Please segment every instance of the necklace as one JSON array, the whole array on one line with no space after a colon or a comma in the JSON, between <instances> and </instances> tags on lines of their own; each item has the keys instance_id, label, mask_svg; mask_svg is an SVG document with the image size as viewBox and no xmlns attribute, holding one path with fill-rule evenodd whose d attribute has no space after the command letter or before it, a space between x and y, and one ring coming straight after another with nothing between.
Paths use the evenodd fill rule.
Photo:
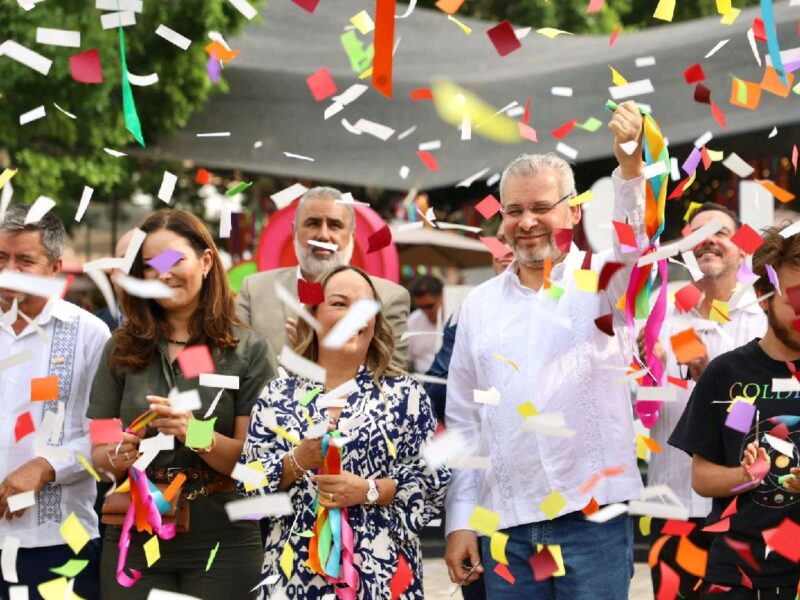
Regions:
<instances>
[{"instance_id":1,"label":"necklace","mask_svg":"<svg viewBox=\"0 0 800 600\"><path fill-rule=\"evenodd\" d=\"M179 340L171 339L167 338L167 341L172 344L181 345L186 345L189 343L188 340Z\"/></svg>"}]
</instances>

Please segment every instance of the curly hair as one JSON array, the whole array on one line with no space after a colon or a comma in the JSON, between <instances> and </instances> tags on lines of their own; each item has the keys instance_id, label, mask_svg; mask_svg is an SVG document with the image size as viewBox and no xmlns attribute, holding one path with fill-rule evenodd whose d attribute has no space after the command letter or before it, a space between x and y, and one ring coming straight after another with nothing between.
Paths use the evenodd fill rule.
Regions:
<instances>
[{"instance_id":1,"label":"curly hair","mask_svg":"<svg viewBox=\"0 0 800 600\"><path fill-rule=\"evenodd\" d=\"M761 231L764 242L755 252L753 256L753 272L760 277L753 285L759 295L767 294L774 289L767 275L766 265L769 265L776 271L785 266L800 268L800 235L795 235L785 239L780 233L788 225L784 223L781 227L768 227Z\"/></svg>"},{"instance_id":2,"label":"curly hair","mask_svg":"<svg viewBox=\"0 0 800 600\"><path fill-rule=\"evenodd\" d=\"M164 209L151 214L139 227L147 234L166 229L185 239L200 257L208 249L212 255L212 265L202 285L198 306L189 324L190 343L202 343L221 351L235 348L238 342L233 333L233 327L242 324L236 316L233 296L216 246L208 229L201 219L187 211L175 209ZM114 334L115 343L110 358L111 365L139 370L144 368L153 358L159 339L168 337L169 331L164 309L154 300L134 297L121 291L120 304L126 321ZM130 272L133 277L142 278L145 270L141 248L133 262Z\"/></svg>"},{"instance_id":3,"label":"curly hair","mask_svg":"<svg viewBox=\"0 0 800 600\"><path fill-rule=\"evenodd\" d=\"M376 316L374 334L367 351L366 365L372 373L376 383L380 383L382 377L393 377L403 375L404 371L394 360L395 341L393 330L380 310ZM319 357L319 341L316 331L300 318L297 325L297 343L294 350L306 359L317 362ZM375 287L368 274L359 268L349 265L340 265L325 272L319 280L324 290L331 278L338 273L348 270L358 273L368 284L375 300L382 303ZM317 310L317 306L311 306L309 310L314 316Z\"/></svg>"}]
</instances>

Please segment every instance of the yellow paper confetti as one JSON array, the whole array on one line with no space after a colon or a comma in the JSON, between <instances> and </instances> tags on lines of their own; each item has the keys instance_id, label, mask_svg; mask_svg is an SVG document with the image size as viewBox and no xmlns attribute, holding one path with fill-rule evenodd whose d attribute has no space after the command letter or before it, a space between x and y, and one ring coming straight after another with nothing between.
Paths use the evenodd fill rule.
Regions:
<instances>
[{"instance_id":1,"label":"yellow paper confetti","mask_svg":"<svg viewBox=\"0 0 800 600\"><path fill-rule=\"evenodd\" d=\"M659 0L657 7L653 15L654 18L662 20L671 22L673 20L673 16L675 7L675 0Z\"/></svg>"},{"instance_id":2,"label":"yellow paper confetti","mask_svg":"<svg viewBox=\"0 0 800 600\"><path fill-rule=\"evenodd\" d=\"M497 562L507 565L509 564L505 553L506 544L509 538L508 535L501 532L496 532L492 534L490 541L490 549L492 558Z\"/></svg>"},{"instance_id":3,"label":"yellow paper confetti","mask_svg":"<svg viewBox=\"0 0 800 600\"><path fill-rule=\"evenodd\" d=\"M210 552L205 569L207 573L210 569L220 548L220 542L217 542L214 548Z\"/></svg>"},{"instance_id":4,"label":"yellow paper confetti","mask_svg":"<svg viewBox=\"0 0 800 600\"><path fill-rule=\"evenodd\" d=\"M561 547L560 545L556 544L552 545L547 545L548 550L559 568L553 573L553 577L565 576L566 574ZM539 552L543 549L544 545L540 544L537 544L537 552Z\"/></svg>"},{"instance_id":5,"label":"yellow paper confetti","mask_svg":"<svg viewBox=\"0 0 800 600\"><path fill-rule=\"evenodd\" d=\"M80 522L73 511L63 522L59 529L63 538L75 554L78 554L90 539L89 534Z\"/></svg>"},{"instance_id":6,"label":"yellow paper confetti","mask_svg":"<svg viewBox=\"0 0 800 600\"><path fill-rule=\"evenodd\" d=\"M460 126L464 120L465 115L469 116L472 126L473 134L482 136L493 141L503 143L516 143L522 140L519 133L518 122L503 114L499 114L493 106L483 101L480 97L453 83L444 81L434 83L432 87L435 108L440 118L445 122L454 127Z\"/></svg>"},{"instance_id":7,"label":"yellow paper confetti","mask_svg":"<svg viewBox=\"0 0 800 600\"><path fill-rule=\"evenodd\" d=\"M294 560L294 552L290 544L287 542L283 548L279 562L281 568L286 576L287 580L291 579Z\"/></svg>"},{"instance_id":8,"label":"yellow paper confetti","mask_svg":"<svg viewBox=\"0 0 800 600\"><path fill-rule=\"evenodd\" d=\"M143 544L147 565L149 567L151 566L160 559L160 548L158 538L155 534L148 541Z\"/></svg>"},{"instance_id":9,"label":"yellow paper confetti","mask_svg":"<svg viewBox=\"0 0 800 600\"><path fill-rule=\"evenodd\" d=\"M690 202L689 206L686 211L683 218L684 221L687 222L691 219L694 212L703 204L696 202Z\"/></svg>"},{"instance_id":10,"label":"yellow paper confetti","mask_svg":"<svg viewBox=\"0 0 800 600\"><path fill-rule=\"evenodd\" d=\"M396 449L394 445L387 435L382 429L381 431L382 433L390 454L392 458L396 458L397 457L397 453Z\"/></svg>"},{"instance_id":11,"label":"yellow paper confetti","mask_svg":"<svg viewBox=\"0 0 800 600\"><path fill-rule=\"evenodd\" d=\"M724 156L724 151L717 151L707 148L706 149L707 153L712 162L718 162L723 160Z\"/></svg>"},{"instance_id":12,"label":"yellow paper confetti","mask_svg":"<svg viewBox=\"0 0 800 600\"><path fill-rule=\"evenodd\" d=\"M573 198L568 201L569 206L577 206L592 200L594 197L592 190L588 190Z\"/></svg>"},{"instance_id":13,"label":"yellow paper confetti","mask_svg":"<svg viewBox=\"0 0 800 600\"><path fill-rule=\"evenodd\" d=\"M246 464L245 466L261 473L264 476L258 486L254 486L249 484L245 482L244 485L245 491L252 491L263 488L268 485L268 481L264 469L264 464L260 461L256 460Z\"/></svg>"},{"instance_id":14,"label":"yellow paper confetti","mask_svg":"<svg viewBox=\"0 0 800 600\"><path fill-rule=\"evenodd\" d=\"M275 427L271 430L277 435L285 439L294 445L298 445L302 442L295 436L290 433L284 428L280 426Z\"/></svg>"},{"instance_id":15,"label":"yellow paper confetti","mask_svg":"<svg viewBox=\"0 0 800 600\"><path fill-rule=\"evenodd\" d=\"M17 169L10 169L6 168L0 176L0 188L2 188L9 180L15 176L18 171Z\"/></svg>"},{"instance_id":16,"label":"yellow paper confetti","mask_svg":"<svg viewBox=\"0 0 800 600\"><path fill-rule=\"evenodd\" d=\"M448 15L448 20L453 22L457 24L466 35L471 35L472 29L466 25L456 18L451 15Z\"/></svg>"},{"instance_id":17,"label":"yellow paper confetti","mask_svg":"<svg viewBox=\"0 0 800 600\"><path fill-rule=\"evenodd\" d=\"M362 80L372 76L373 71L373 67L370 67L360 74L359 75L359 79Z\"/></svg>"},{"instance_id":18,"label":"yellow paper confetti","mask_svg":"<svg viewBox=\"0 0 800 600\"><path fill-rule=\"evenodd\" d=\"M562 509L566 506L567 502L565 498L558 492L554 490L540 503L539 508L545 515L550 520L554 519Z\"/></svg>"},{"instance_id":19,"label":"yellow paper confetti","mask_svg":"<svg viewBox=\"0 0 800 600\"><path fill-rule=\"evenodd\" d=\"M363 10L352 17L350 21L359 31L362 35L366 35L374 30L374 23L371 17L366 10Z\"/></svg>"},{"instance_id":20,"label":"yellow paper confetti","mask_svg":"<svg viewBox=\"0 0 800 600\"><path fill-rule=\"evenodd\" d=\"M115 493L125 493L130 491L130 479L127 479L115 489Z\"/></svg>"},{"instance_id":21,"label":"yellow paper confetti","mask_svg":"<svg viewBox=\"0 0 800 600\"><path fill-rule=\"evenodd\" d=\"M661 452L662 449L658 442L652 438L637 433L636 438L637 457L643 460L647 460L648 451L653 452Z\"/></svg>"},{"instance_id":22,"label":"yellow paper confetti","mask_svg":"<svg viewBox=\"0 0 800 600\"><path fill-rule=\"evenodd\" d=\"M65 600L67 597L67 591L69 588L69 583L66 577L61 577L38 585L37 590L44 600ZM69 595L70 600L84 600L79 596L73 592Z\"/></svg>"},{"instance_id":23,"label":"yellow paper confetti","mask_svg":"<svg viewBox=\"0 0 800 600\"><path fill-rule=\"evenodd\" d=\"M722 324L730 323L729 310L728 302L721 300L713 299L709 316L710 320Z\"/></svg>"},{"instance_id":24,"label":"yellow paper confetti","mask_svg":"<svg viewBox=\"0 0 800 600\"><path fill-rule=\"evenodd\" d=\"M313 426L314 424L313 420L308 409L304 406L300 406L303 413L304 417L309 425L309 426Z\"/></svg>"},{"instance_id":25,"label":"yellow paper confetti","mask_svg":"<svg viewBox=\"0 0 800 600\"><path fill-rule=\"evenodd\" d=\"M525 418L537 415L538 411L533 404L529 401L528 401L518 406L517 405L517 410L522 417Z\"/></svg>"},{"instance_id":26,"label":"yellow paper confetti","mask_svg":"<svg viewBox=\"0 0 800 600\"><path fill-rule=\"evenodd\" d=\"M480 506L476 506L469 520L468 525L472 528L484 535L491 536L497 531L501 518L499 514Z\"/></svg>"},{"instance_id":27,"label":"yellow paper confetti","mask_svg":"<svg viewBox=\"0 0 800 600\"><path fill-rule=\"evenodd\" d=\"M736 8L732 8L729 12L724 15L720 21L721 24L726 25L732 25L736 20L741 13L741 9Z\"/></svg>"},{"instance_id":28,"label":"yellow paper confetti","mask_svg":"<svg viewBox=\"0 0 800 600\"><path fill-rule=\"evenodd\" d=\"M537 29L536 32L550 39L553 39L559 35L563 34L566 35L573 35L570 32L549 27Z\"/></svg>"},{"instance_id":29,"label":"yellow paper confetti","mask_svg":"<svg viewBox=\"0 0 800 600\"><path fill-rule=\"evenodd\" d=\"M497 353L492 353L492 357L493 356L498 359L509 364L515 371L519 373L521 371L520 370L517 364L513 361L512 360Z\"/></svg>"},{"instance_id":30,"label":"yellow paper confetti","mask_svg":"<svg viewBox=\"0 0 800 600\"><path fill-rule=\"evenodd\" d=\"M99 475L85 457L78 453L75 454L78 460L82 465L92 476L98 483L102 480Z\"/></svg>"},{"instance_id":31,"label":"yellow paper confetti","mask_svg":"<svg viewBox=\"0 0 800 600\"><path fill-rule=\"evenodd\" d=\"M611 71L612 77L612 82L615 86L628 85L628 80L624 77L613 67L609 65Z\"/></svg>"},{"instance_id":32,"label":"yellow paper confetti","mask_svg":"<svg viewBox=\"0 0 800 600\"><path fill-rule=\"evenodd\" d=\"M598 292L599 276L595 271L584 269L574 270L574 276L578 289L585 292Z\"/></svg>"},{"instance_id":33,"label":"yellow paper confetti","mask_svg":"<svg viewBox=\"0 0 800 600\"><path fill-rule=\"evenodd\" d=\"M731 0L716 0L716 7L719 15L726 15L732 9L732 5Z\"/></svg>"},{"instance_id":34,"label":"yellow paper confetti","mask_svg":"<svg viewBox=\"0 0 800 600\"><path fill-rule=\"evenodd\" d=\"M652 516L650 515L640 516L639 523L639 528L642 535L646 537L650 536L651 532Z\"/></svg>"}]
</instances>

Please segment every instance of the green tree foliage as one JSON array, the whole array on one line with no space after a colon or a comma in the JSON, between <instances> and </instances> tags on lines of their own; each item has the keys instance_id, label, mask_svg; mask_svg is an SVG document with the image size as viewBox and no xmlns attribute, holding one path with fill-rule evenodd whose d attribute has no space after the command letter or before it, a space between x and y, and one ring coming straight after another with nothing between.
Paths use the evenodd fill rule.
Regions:
<instances>
[{"instance_id":1,"label":"green tree foliage","mask_svg":"<svg viewBox=\"0 0 800 600\"><path fill-rule=\"evenodd\" d=\"M100 21L102 11L95 9L95 0L61 0L41 3L27 13L14 0L0 2L0 41L13 40L51 59L53 64L47 77L6 57L0 57L0 166L19 167L19 172L13 180L16 202L30 202L42 194L56 199L61 216L70 223L84 184L95 188L95 198L100 200L112 193L124 197L133 189L139 162L129 157L115 158L103 151L104 147L121 150L136 142L125 128L122 105L119 29L103 30ZM146 144L152 142L182 127L191 115L205 103L214 89L205 72L207 57L204 48L211 40L206 35L211 31L218 31L228 38L247 22L227 0L144 0L144 13L137 13L137 25L124 28L128 69L135 75L159 74L159 82L153 86L132 88ZM70 78L69 56L91 49L98 49L103 71L103 82L99 84L81 84ZM36 43L36 27L81 31L81 48L68 48ZM155 34L158 25L163 23L192 40L192 45L185 52ZM45 105L47 116L24 126L19 125L19 116L40 105ZM77 116L75 121L57 110L53 102Z\"/></svg>"},{"instance_id":2,"label":"green tree foliage","mask_svg":"<svg viewBox=\"0 0 800 600\"><path fill-rule=\"evenodd\" d=\"M606 3L600 12L589 14L585 13L590 0L467 0L459 10L458 14L492 21L511 20L515 26L554 27L574 33L585 33L608 34L620 23L624 29L638 29L666 24L666 22L651 18L659 1L655 0L612 0ZM718 14L714 0L689 0L676 2L673 22L687 20L699 17ZM759 0L741 0L735 3L739 9L743 6L757 4ZM437 0L420 0L420 6L434 7Z\"/></svg>"}]
</instances>

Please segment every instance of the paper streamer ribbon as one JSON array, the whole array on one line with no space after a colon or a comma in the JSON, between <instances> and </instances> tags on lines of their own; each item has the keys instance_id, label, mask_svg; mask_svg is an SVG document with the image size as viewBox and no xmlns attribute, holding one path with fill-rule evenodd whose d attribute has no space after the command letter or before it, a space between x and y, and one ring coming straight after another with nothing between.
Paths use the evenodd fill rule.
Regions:
<instances>
[{"instance_id":1,"label":"paper streamer ribbon","mask_svg":"<svg viewBox=\"0 0 800 600\"><path fill-rule=\"evenodd\" d=\"M315 501L317 517L313 529L315 535L309 541L309 565L313 571L321 575L333 585L338 598L342 600L355 600L359 577L354 565L354 542L353 531L349 524L347 508L327 508L320 505L318 496ZM322 452L325 459L320 474L341 474L341 449L331 443L331 439L341 437L340 431L333 431L325 434L322 441Z\"/></svg>"},{"instance_id":2,"label":"paper streamer ribbon","mask_svg":"<svg viewBox=\"0 0 800 600\"><path fill-rule=\"evenodd\" d=\"M125 39L123 28L119 26L120 50L120 55L122 67L122 94L124 119L126 128L141 146L145 147L141 126L136 107L130 83L128 79L128 72L126 60Z\"/></svg>"},{"instance_id":3,"label":"paper streamer ribbon","mask_svg":"<svg viewBox=\"0 0 800 600\"><path fill-rule=\"evenodd\" d=\"M125 574L125 566L131 541L130 536L131 529L135 522L139 531L147 530L152 531L160 538L164 540L172 539L176 534L175 523L163 524L160 516L170 510L170 505L152 483L148 479L144 471L131 468L129 472L129 478L133 483L130 490L132 500L128 508L120 536L116 577L119 584L127 588L132 587L141 577L141 572L135 569L130 569L132 576ZM151 491L156 488L156 492Z\"/></svg>"}]
</instances>

